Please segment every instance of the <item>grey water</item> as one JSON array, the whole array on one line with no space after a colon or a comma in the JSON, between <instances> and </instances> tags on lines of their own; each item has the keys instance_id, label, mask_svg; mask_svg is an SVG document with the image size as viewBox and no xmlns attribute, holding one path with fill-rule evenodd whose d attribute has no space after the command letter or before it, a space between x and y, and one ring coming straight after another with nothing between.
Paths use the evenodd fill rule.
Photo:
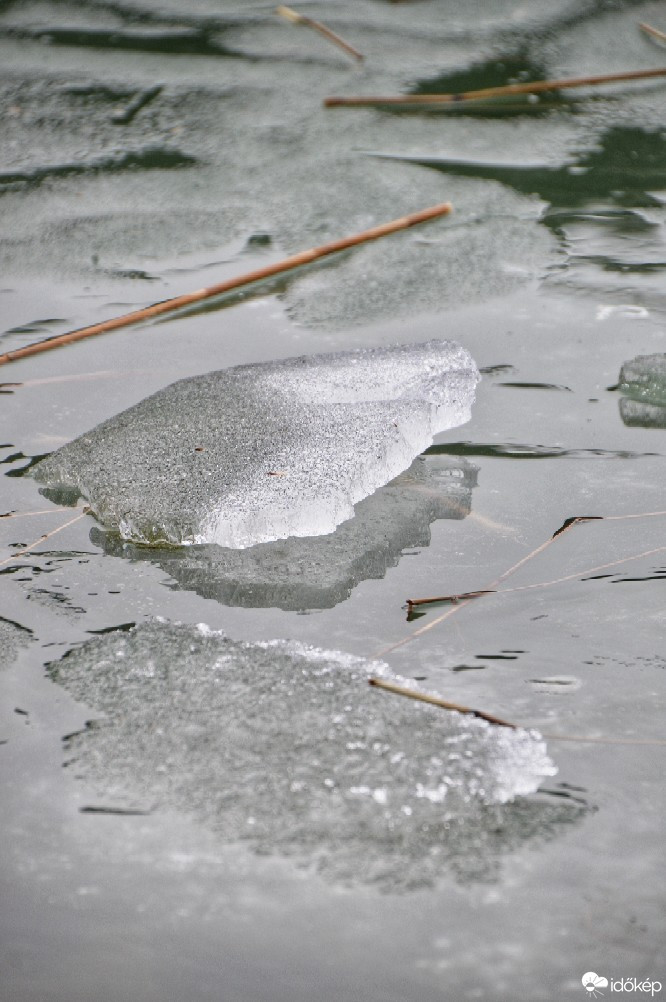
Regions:
<instances>
[{"instance_id":1,"label":"grey water","mask_svg":"<svg viewBox=\"0 0 666 1002\"><path fill-rule=\"evenodd\" d=\"M3 838L0 868L0 998L20 1002L107 1000L475 1000L582 998L584 973L666 982L663 829L665 606L663 355L666 351L664 85L660 80L565 92L548 100L452 114L322 107L326 96L444 91L660 66L664 52L637 29L642 20L666 31L663 5L656 2L432 2L307 2L297 9L330 25L366 55L360 65L310 29L289 25L267 4L158 0L9 3L0 4L0 352L211 284L429 205L451 200L453 215L353 250L233 298L0 367L0 726ZM469 422L446 430L398 477L364 499L335 533L268 541L239 550L210 543L147 547L47 493L31 474L38 461L180 380L257 363L451 339L468 350L482 374ZM378 673L519 725L517 732L369 688L366 676ZM115 449L109 481L131 480L138 457ZM571 526L505 579L501 578L566 524ZM454 596L408 613L407 599ZM202 427L213 444L223 409Z\"/></svg>"}]
</instances>

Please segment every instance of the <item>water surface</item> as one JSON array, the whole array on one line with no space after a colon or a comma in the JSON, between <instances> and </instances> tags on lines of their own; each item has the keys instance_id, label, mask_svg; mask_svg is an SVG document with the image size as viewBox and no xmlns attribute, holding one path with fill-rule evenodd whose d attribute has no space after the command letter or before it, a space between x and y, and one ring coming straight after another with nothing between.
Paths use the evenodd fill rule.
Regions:
<instances>
[{"instance_id":1,"label":"water surface","mask_svg":"<svg viewBox=\"0 0 666 1002\"><path fill-rule=\"evenodd\" d=\"M4 138L0 176L0 343L3 351L236 275L283 256L447 199L453 216L361 248L230 302L87 341L0 369L2 511L23 517L2 519L0 761L3 782L2 967L6 994L16 1000L300 1000L564 999L582 997L581 975L664 978L663 754L663 742L664 520L664 503L664 429L625 418L616 384L625 361L665 350L664 83L646 81L475 116L322 108L327 95L481 87L516 79L592 74L660 66L663 53L636 30L641 19L666 29L659 3L495 3L483 12L454 3L309 2L302 11L327 22L367 55L361 67L309 30L290 27L263 5L157 0L72 4L47 1L0 8L0 106ZM126 549L87 514L45 539L78 513L57 511L26 472L36 460L178 379L240 364L424 340L451 337L468 349L484 373L470 423L439 435L407 485L397 489L401 522L384 496L371 499L369 548L329 586L306 586L309 551L271 553L220 578L220 556ZM422 797L419 827L401 829L390 859L341 822L277 833L270 828L272 768L296 768L298 744L276 720L229 744L214 736L214 706L200 704L206 690L175 671L186 712L151 720L151 703L137 696L123 742L83 672L65 686L67 664L86 664L82 650L120 649L133 625L159 618L188 630L203 622L238 644L286 640L359 658L381 656L394 672L450 699L541 731L558 773L511 803L453 811L454 837L425 826L447 822L440 805ZM235 775L228 816L218 801L221 748L264 758L268 793ZM407 623L405 600L494 588L496 593L431 608ZM575 516L587 516L505 580L496 580ZM266 824L261 846L241 837L237 808ZM394 531L382 550L377 529L389 517ZM552 734L601 738L611 743L557 740ZM305 744L308 779L316 772L311 744ZM384 880L368 880L379 858Z\"/></svg>"}]
</instances>

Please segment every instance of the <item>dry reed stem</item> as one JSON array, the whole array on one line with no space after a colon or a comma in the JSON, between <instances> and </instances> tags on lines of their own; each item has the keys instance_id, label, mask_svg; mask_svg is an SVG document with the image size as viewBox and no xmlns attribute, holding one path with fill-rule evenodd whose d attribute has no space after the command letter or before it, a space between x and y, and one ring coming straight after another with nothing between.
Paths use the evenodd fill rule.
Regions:
<instances>
[{"instance_id":1,"label":"dry reed stem","mask_svg":"<svg viewBox=\"0 0 666 1002\"><path fill-rule=\"evenodd\" d=\"M666 547L657 547L631 556L583 570L550 581L508 589L498 589L497 587L520 568L540 554L573 527L584 522L595 520L617 521L638 518L656 517L666 515L666 511L610 516L579 516L568 520L549 538L483 588L473 592L469 592L459 596L460 600L434 619L418 628L400 640L376 652L371 656L379 658L407 644L435 627L462 609L477 597L481 597L485 593L503 594L548 587L616 566L623 563L665 551ZM412 599L406 602L411 607L442 601L442 597L436 598ZM443 596L450 599L455 596Z\"/></svg>"},{"instance_id":2,"label":"dry reed stem","mask_svg":"<svg viewBox=\"0 0 666 1002\"><path fill-rule=\"evenodd\" d=\"M25 512L9 512L0 514L0 519L10 519L49 514L73 510L69 507L54 507L49 509Z\"/></svg>"},{"instance_id":3,"label":"dry reed stem","mask_svg":"<svg viewBox=\"0 0 666 1002\"><path fill-rule=\"evenodd\" d=\"M455 703L443 700L439 697L419 692L372 676L368 681L370 685L384 690L388 692L430 704L445 709L475 716L490 723L515 729L538 730L538 728L511 723L493 715ZM602 736L569 735L559 734L548 734L538 731L542 738L549 740L614 745L655 746L666 746L666 740L659 739L610 738Z\"/></svg>"},{"instance_id":4,"label":"dry reed stem","mask_svg":"<svg viewBox=\"0 0 666 1002\"><path fill-rule=\"evenodd\" d=\"M620 515L608 515L602 516L604 521L614 521L663 516L666 516L666 510L660 511L643 513L639 513Z\"/></svg>"},{"instance_id":5,"label":"dry reed stem","mask_svg":"<svg viewBox=\"0 0 666 1002\"><path fill-rule=\"evenodd\" d=\"M88 509L84 509L77 515L62 525L48 533L44 534L38 539L21 550L0 561L0 568L23 556L45 541L78 521L88 513Z\"/></svg>"},{"instance_id":6,"label":"dry reed stem","mask_svg":"<svg viewBox=\"0 0 666 1002\"><path fill-rule=\"evenodd\" d=\"M455 605L464 600L468 600L488 594L493 593L494 590L486 589L474 591L428 598L416 599L408 599L407 604L410 608L425 604L448 602Z\"/></svg>"},{"instance_id":7,"label":"dry reed stem","mask_svg":"<svg viewBox=\"0 0 666 1002\"><path fill-rule=\"evenodd\" d=\"M117 379L124 378L124 374L116 370L101 370L93 372L76 373L25 380L19 383L8 385L13 385L17 387L28 388L45 385L57 384L69 382L84 382L96 379L111 378ZM141 374L141 370L132 368L133 374ZM143 370L144 373L150 370Z\"/></svg>"},{"instance_id":8,"label":"dry reed stem","mask_svg":"<svg viewBox=\"0 0 666 1002\"><path fill-rule=\"evenodd\" d=\"M547 80L519 83L458 93L436 94L413 94L409 95L329 97L324 100L324 107L334 107L338 106L357 107L381 105L413 106L426 105L453 105L467 102L506 96L543 93L550 91L589 86L598 86L608 83L652 78L666 76L666 68L627 71L593 76Z\"/></svg>"},{"instance_id":9,"label":"dry reed stem","mask_svg":"<svg viewBox=\"0 0 666 1002\"><path fill-rule=\"evenodd\" d=\"M293 24L308 27L316 31L333 44L340 48L357 60L362 62L365 56L343 39L324 24L311 18L301 14L286 6L282 5L275 8L275 13L284 18Z\"/></svg>"},{"instance_id":10,"label":"dry reed stem","mask_svg":"<svg viewBox=\"0 0 666 1002\"><path fill-rule=\"evenodd\" d=\"M569 520L552 536L500 575L485 587L478 591L489 592L497 591L496 586L518 570L522 566L542 552L561 536L581 521L586 521L586 516ZM407 636L375 653L372 657L381 657L405 645L436 626L466 606L477 596L478 592L469 593L473 597L465 598L428 623L420 627ZM425 604L423 600L419 604ZM412 604L416 600L411 600Z\"/></svg>"},{"instance_id":11,"label":"dry reed stem","mask_svg":"<svg viewBox=\"0 0 666 1002\"><path fill-rule=\"evenodd\" d=\"M535 589L536 588L543 588L562 583L579 578L583 575L588 575L617 566L621 564L666 551L666 545L648 550L604 564L578 571L562 577L548 581L529 585L519 586L512 588L498 590L496 593L500 595Z\"/></svg>"},{"instance_id":12,"label":"dry reed stem","mask_svg":"<svg viewBox=\"0 0 666 1002\"><path fill-rule=\"evenodd\" d=\"M551 586L637 559L666 551L665 545L546 582L506 589L485 589L456 596L445 596L439 599L411 600L410 604L415 605L445 600L462 599L443 614L398 642L372 655L373 659L381 657L402 646L438 624L465 606L476 597L492 593L501 595L510 593ZM499 583L543 551L562 535L578 524L598 519L612 521L665 516L666 511L610 516L590 516L576 517L566 521L550 538L499 576L494 583ZM416 692L372 677L369 683L389 691L463 713L470 713L490 722L515 728L523 725L512 724L488 714ZM542 733L543 739L610 745L620 745L665 747L665 739L646 739L614 738Z\"/></svg>"},{"instance_id":13,"label":"dry reed stem","mask_svg":"<svg viewBox=\"0 0 666 1002\"><path fill-rule=\"evenodd\" d=\"M451 595L428 598L407 599L407 605L411 607L448 601L455 603L461 600L470 599L488 594L504 594L548 586L560 583L615 566L622 563L661 552L665 547L659 547L641 553L573 573L569 575L546 582L506 589L488 588L456 595ZM621 515L599 516L581 516L570 519L546 541L496 579L495 584L499 584L526 563L542 552L565 532L574 526L589 521L617 521L642 518L666 516L666 511Z\"/></svg>"},{"instance_id":14,"label":"dry reed stem","mask_svg":"<svg viewBox=\"0 0 666 1002\"><path fill-rule=\"evenodd\" d=\"M398 695L440 707L441 708L475 716L490 723L515 729L517 725L482 711L444 700L439 697L414 690L384 680L376 677L372 677L368 680L370 685Z\"/></svg>"},{"instance_id":15,"label":"dry reed stem","mask_svg":"<svg viewBox=\"0 0 666 1002\"><path fill-rule=\"evenodd\" d=\"M660 43L666 43L666 33L646 23L642 22L639 25L640 30L651 38Z\"/></svg>"},{"instance_id":16,"label":"dry reed stem","mask_svg":"<svg viewBox=\"0 0 666 1002\"><path fill-rule=\"evenodd\" d=\"M590 743L610 745L660 746L666 746L666 740L662 739L641 739L596 737L592 736L553 734L546 734L539 732L544 739L549 740Z\"/></svg>"},{"instance_id":17,"label":"dry reed stem","mask_svg":"<svg viewBox=\"0 0 666 1002\"><path fill-rule=\"evenodd\" d=\"M46 339L0 355L0 365L24 358L80 340L122 328L221 295L264 280L358 245L378 239L396 232L449 214L453 208L449 202L439 204L379 225L348 237L333 241L298 253L273 264L211 286L157 303L105 321Z\"/></svg>"}]
</instances>

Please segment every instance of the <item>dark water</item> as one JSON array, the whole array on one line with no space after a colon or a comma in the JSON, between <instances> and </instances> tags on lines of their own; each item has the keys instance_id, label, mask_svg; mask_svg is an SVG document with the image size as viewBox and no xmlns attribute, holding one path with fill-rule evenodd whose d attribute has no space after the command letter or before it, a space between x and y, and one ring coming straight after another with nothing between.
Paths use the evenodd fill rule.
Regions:
<instances>
[{"instance_id":1,"label":"dark water","mask_svg":"<svg viewBox=\"0 0 666 1002\"><path fill-rule=\"evenodd\" d=\"M13 1000L298 1000L573 999L583 997L582 974L666 980L663 852L664 534L664 504L664 429L628 418L615 387L624 361L666 349L664 83L645 81L472 115L322 108L326 95L468 89L518 79L596 74L662 65L664 52L639 34L637 21L666 29L661 3L495 3L482 8L435 0L309 3L298 8L327 22L367 55L361 67L313 33L279 20L268 5L66 2L0 4L0 306L2 351L214 282L445 199L455 204L448 219L377 242L248 297L54 351L0 369L1 511L23 516L1 520L0 767L3 782L2 997ZM484 373L470 423L439 436L415 476L393 490L402 522L383 496L370 500L366 543L334 543L340 564L289 545L235 563L213 549L197 554L129 547L85 517L41 540L78 513L58 512L25 473L35 460L176 379L238 364L346 348L417 342L451 336L468 348ZM390 667L451 699L550 734L603 738L605 743L545 739L558 773L512 804L457 810L444 833L398 827L390 852L363 829L299 833L289 801L265 799L261 777L232 764L236 803L248 810L254 796L271 836L249 842L213 795L228 748L202 704L191 719L169 704L109 702L66 654L84 641L112 642L155 617L224 631L238 643L282 638L362 657L383 654ZM263 747L267 786L292 765L293 733L257 718L253 754ZM458 607L441 604L406 622L405 599L501 588ZM495 581L574 516L587 516L502 583ZM372 541L387 518L393 530L384 549ZM161 762L157 718L172 742ZM303 583L314 559L328 571ZM439 493L431 506L422 490L437 481Z\"/></svg>"}]
</instances>

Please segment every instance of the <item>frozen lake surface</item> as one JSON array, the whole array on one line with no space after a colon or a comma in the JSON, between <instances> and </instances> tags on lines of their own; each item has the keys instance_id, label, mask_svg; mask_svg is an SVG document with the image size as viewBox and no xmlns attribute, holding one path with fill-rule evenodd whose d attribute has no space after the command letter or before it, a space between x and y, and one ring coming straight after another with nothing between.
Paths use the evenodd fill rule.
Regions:
<instances>
[{"instance_id":1,"label":"frozen lake surface","mask_svg":"<svg viewBox=\"0 0 666 1002\"><path fill-rule=\"evenodd\" d=\"M329 25L366 55L361 64L312 31L288 24L268 5L147 0L0 6L0 206L0 352L218 282L430 205L452 201L453 215L366 245L233 297L0 368L0 763L3 827L0 940L3 991L11 1002L178 1001L309 1002L312 998L396 1002L581 998L584 973L666 981L664 885L664 439L662 358L665 350L666 85L658 80L575 90L518 104L443 112L323 107L326 96L467 90L519 80L590 75L661 66L664 52L637 29L641 20L666 31L663 4L499 0L484 7L432 0L307 2L298 10ZM457 342L482 371L469 417L474 371L465 361L465 406L438 428L421 389L416 410L376 401L370 366L353 391L369 408L326 436L311 414L336 407L314 357L386 359L401 344L400 382L426 342ZM225 537L205 517L225 507L207 482L220 471L222 409L202 388L229 389L238 373L262 372L271 386L226 402L239 430L244 409L263 501L290 490L285 435L307 440L317 500L328 463L328 502L303 505L295 530L291 498L278 529L262 516ZM374 671L519 725L516 731L370 688L366 676ZM41 458L74 491L51 495L30 473ZM394 447L405 419L413 423L392 464L370 446ZM96 513L60 505L82 491ZM93 432L96 459L82 461L81 437ZM406 611L406 600L436 596L443 602ZM105 427L114 434L113 448L99 447ZM189 411L181 394L196 387Z\"/></svg>"}]
</instances>

